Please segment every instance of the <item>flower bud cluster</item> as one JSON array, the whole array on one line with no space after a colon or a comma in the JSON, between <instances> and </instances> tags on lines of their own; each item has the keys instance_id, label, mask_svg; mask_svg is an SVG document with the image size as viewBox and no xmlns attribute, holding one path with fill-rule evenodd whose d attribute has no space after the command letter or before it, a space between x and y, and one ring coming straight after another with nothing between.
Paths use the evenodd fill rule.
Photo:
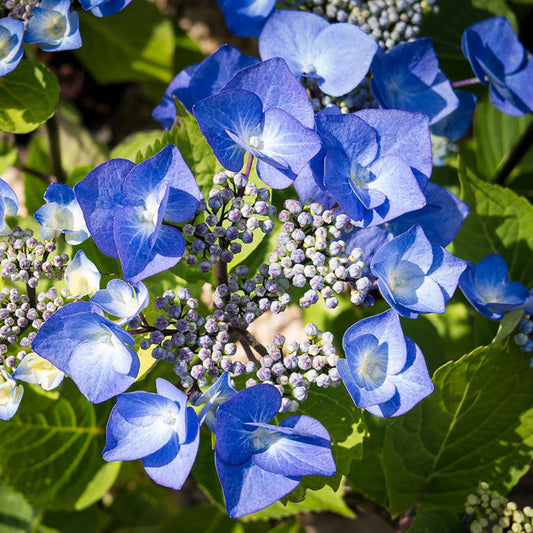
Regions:
<instances>
[{"instance_id":1,"label":"flower bud cluster","mask_svg":"<svg viewBox=\"0 0 533 533\"><path fill-rule=\"evenodd\" d=\"M254 232L257 228L264 233L270 233L274 227L272 219L276 214L276 208L270 204L270 191L265 188L258 188L254 183L248 182L248 178L244 173L218 172L213 179L215 186L209 192L207 202L198 208L198 213L206 212L205 221L184 226L183 233L187 241L187 247L183 258L188 266L197 266L202 273L210 271L213 265L220 263L230 263L236 254L241 252L243 244L250 244L254 238Z\"/></svg>"},{"instance_id":2,"label":"flower bud cluster","mask_svg":"<svg viewBox=\"0 0 533 533\"><path fill-rule=\"evenodd\" d=\"M360 249L353 250L350 256L346 250L346 243L342 239L343 233L349 233L353 230L349 217L343 214L336 216L332 210L326 210L318 203L303 204L296 200L287 200L284 205L285 209L280 212L278 217L282 224L282 230L278 237L279 244L269 256L268 274L278 285L285 286L290 285L297 288L308 288L299 301L300 308L308 308L319 301L320 295L324 299L326 308L335 308L338 304L337 294L343 292L348 284L352 285L359 297L352 299L353 303L358 304L370 302L366 292L370 284L360 283L366 265L361 261L363 253ZM356 288L358 282L361 289Z\"/></svg>"},{"instance_id":3,"label":"flower bud cluster","mask_svg":"<svg viewBox=\"0 0 533 533\"><path fill-rule=\"evenodd\" d=\"M22 281L32 289L36 288L40 279L44 277L57 280L63 279L65 267L69 261L69 256L65 254L57 255L50 255L57 250L55 243L50 241L41 242L33 237L33 233L30 229L23 230L16 226L6 240L0 242L0 275L5 279L15 282Z\"/></svg>"},{"instance_id":4,"label":"flower bud cluster","mask_svg":"<svg viewBox=\"0 0 533 533\"><path fill-rule=\"evenodd\" d=\"M40 0L5 0L5 5L0 10L0 16L4 16L16 19L23 20L26 30L30 19L32 17L34 8L40 5Z\"/></svg>"},{"instance_id":5,"label":"flower bud cluster","mask_svg":"<svg viewBox=\"0 0 533 533\"><path fill-rule=\"evenodd\" d=\"M246 382L247 388L261 382L275 385L283 396L281 411L296 411L299 404L307 399L310 387L314 384L318 387L325 388L339 386L341 379L336 367L338 359L333 341L333 335L329 332L321 332L315 324L309 323L304 327L307 339L301 342L287 341L283 335L279 334L275 335L271 344L267 345L267 354L260 359L258 368L255 373L255 378L249 378Z\"/></svg>"},{"instance_id":6,"label":"flower bud cluster","mask_svg":"<svg viewBox=\"0 0 533 533\"><path fill-rule=\"evenodd\" d=\"M5 288L0 291L0 364L12 370L16 368L18 364L31 350L31 343L41 325L60 307L64 305L69 292L65 289L59 293L56 288L52 287L46 291L38 293L34 302L30 301L30 297L25 294L21 294L17 288Z\"/></svg>"},{"instance_id":7,"label":"flower bud cluster","mask_svg":"<svg viewBox=\"0 0 533 533\"><path fill-rule=\"evenodd\" d=\"M514 335L514 340L519 346L523 351L529 352L533 352L533 315L525 315L520 321L517 327L518 332ZM532 360L532 367L533 365L533 358Z\"/></svg>"},{"instance_id":8,"label":"flower bud cluster","mask_svg":"<svg viewBox=\"0 0 533 533\"><path fill-rule=\"evenodd\" d=\"M520 510L514 502L509 502L508 499L491 490L487 483L483 482L478 486L476 493L468 495L465 505L466 514L471 515L470 530L471 533L498 533L509 532L518 533L522 532L529 533L533 532L533 508L528 506Z\"/></svg>"}]
</instances>

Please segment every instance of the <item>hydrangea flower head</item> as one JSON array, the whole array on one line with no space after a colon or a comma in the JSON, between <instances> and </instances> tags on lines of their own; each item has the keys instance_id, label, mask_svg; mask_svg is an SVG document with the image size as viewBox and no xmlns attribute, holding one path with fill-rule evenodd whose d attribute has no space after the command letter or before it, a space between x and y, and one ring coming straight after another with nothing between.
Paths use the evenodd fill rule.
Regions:
<instances>
[{"instance_id":1,"label":"hydrangea flower head","mask_svg":"<svg viewBox=\"0 0 533 533\"><path fill-rule=\"evenodd\" d=\"M279 56L285 60L296 77L314 79L323 93L333 96L340 96L349 92L357 86L366 75L378 47L377 42L353 24L343 23L330 24L323 18L315 14L306 12L281 10L276 12L268 19L259 38L260 57L264 60Z\"/></svg>"},{"instance_id":2,"label":"hydrangea flower head","mask_svg":"<svg viewBox=\"0 0 533 533\"><path fill-rule=\"evenodd\" d=\"M23 55L23 49L22 42L24 31L24 22L19 20L6 17L0 19L0 76L4 76L16 68Z\"/></svg>"},{"instance_id":3,"label":"hydrangea flower head","mask_svg":"<svg viewBox=\"0 0 533 533\"><path fill-rule=\"evenodd\" d=\"M499 254L493 254L486 257L476 265L470 262L467 268L460 278L459 286L463 293L475 309L488 318L494 320L502 320L505 312L523 307L530 294L521 282L511 282L508 276L508 266Z\"/></svg>"},{"instance_id":4,"label":"hydrangea flower head","mask_svg":"<svg viewBox=\"0 0 533 533\"><path fill-rule=\"evenodd\" d=\"M23 388L21 385L17 385L14 379L10 376L6 374L0 375L0 420L6 421L12 418L16 412L18 408L23 395Z\"/></svg>"},{"instance_id":5,"label":"hydrangea flower head","mask_svg":"<svg viewBox=\"0 0 533 533\"><path fill-rule=\"evenodd\" d=\"M34 217L41 226L40 234L43 239L53 239L56 234L64 234L66 242L72 245L76 245L81 243L89 237L89 232L86 225L82 211L75 196L72 188L66 185L57 183L51 183L43 196L47 203L35 212Z\"/></svg>"},{"instance_id":6,"label":"hydrangea flower head","mask_svg":"<svg viewBox=\"0 0 533 533\"><path fill-rule=\"evenodd\" d=\"M281 407L281 395L273 385L261 384L240 391L218 408L216 423L216 442L215 457L217 472L223 489L228 515L234 519L257 511L273 503L295 488L303 476L316 474L330 476L337 471L332 457L330 436L325 428L315 419L301 415L287 417L278 426L269 424Z\"/></svg>"},{"instance_id":7,"label":"hydrangea flower head","mask_svg":"<svg viewBox=\"0 0 533 533\"><path fill-rule=\"evenodd\" d=\"M0 236L10 235L11 230L5 221L5 216L15 216L18 211L18 198L13 190L4 180L0 179Z\"/></svg>"},{"instance_id":8,"label":"hydrangea flower head","mask_svg":"<svg viewBox=\"0 0 533 533\"><path fill-rule=\"evenodd\" d=\"M218 0L219 5L224 14L226 23L231 32L236 35L250 37L258 37L266 21L273 11L275 6L276 0Z\"/></svg>"},{"instance_id":9,"label":"hydrangea flower head","mask_svg":"<svg viewBox=\"0 0 533 533\"><path fill-rule=\"evenodd\" d=\"M81 298L88 295L91 296L99 290L100 286L101 275L93 262L89 260L83 250L79 250L76 254L71 262L67 266L65 270L65 278L70 294L70 298Z\"/></svg>"},{"instance_id":10,"label":"hydrangea flower head","mask_svg":"<svg viewBox=\"0 0 533 533\"><path fill-rule=\"evenodd\" d=\"M26 382L32 384L40 385L44 390L49 391L59 386L64 377L64 373L47 360L34 353L28 353L20 363L13 374L14 379Z\"/></svg>"},{"instance_id":11,"label":"hydrangea flower head","mask_svg":"<svg viewBox=\"0 0 533 533\"><path fill-rule=\"evenodd\" d=\"M501 111L509 115L520 116L533 111L533 63L530 52L527 51L519 40L508 20L504 17L494 17L477 23L467 28L462 36L462 48L474 71L481 83L490 85L489 96L492 103Z\"/></svg>"},{"instance_id":12,"label":"hydrangea flower head","mask_svg":"<svg viewBox=\"0 0 533 533\"><path fill-rule=\"evenodd\" d=\"M49 51L55 51L70 50L80 48L82 43L79 28L78 14L74 11L70 11L70 0L43 0L38 7L35 7L26 32L24 36L24 42L28 44L37 44L42 50Z\"/></svg>"},{"instance_id":13,"label":"hydrangea flower head","mask_svg":"<svg viewBox=\"0 0 533 533\"><path fill-rule=\"evenodd\" d=\"M93 15L100 17L104 17L115 14L125 8L132 0L79 0L84 10L90 10Z\"/></svg>"},{"instance_id":14,"label":"hydrangea flower head","mask_svg":"<svg viewBox=\"0 0 533 533\"><path fill-rule=\"evenodd\" d=\"M119 395L116 404L111 413L106 430L107 439L103 457L106 461L131 460L141 459L148 475L158 484L175 489L180 489L188 476L195 460L199 443L199 426L196 414L192 408L187 406L187 395L162 378L158 378L156 382L157 394L140 391Z\"/></svg>"},{"instance_id":15,"label":"hydrangea flower head","mask_svg":"<svg viewBox=\"0 0 533 533\"><path fill-rule=\"evenodd\" d=\"M446 304L454 293L460 277L467 265L464 261L452 255L443 248L432 244L428 239L419 225L415 225L406 232L396 237L382 246L374 255L371 265L371 271L377 279L380 292L388 303L401 315L408 318L417 318L420 313L444 313Z\"/></svg>"},{"instance_id":16,"label":"hydrangea flower head","mask_svg":"<svg viewBox=\"0 0 533 533\"><path fill-rule=\"evenodd\" d=\"M88 302L75 302L64 306L54 313L40 328L32 343L32 350L50 362L60 370L72 378L82 393L93 403L100 403L123 392L135 381L140 365L137 354L132 346L136 343L130 334L102 316L100 311L95 305Z\"/></svg>"},{"instance_id":17,"label":"hydrangea flower head","mask_svg":"<svg viewBox=\"0 0 533 533\"><path fill-rule=\"evenodd\" d=\"M136 165L126 159L113 159L98 166L75 186L75 192L84 214L93 239L103 253L120 259L125 279L134 284L147 277L172 267L182 258L185 244L183 234L172 224L188 221L194 214L202 197L197 183L176 146L170 145L148 159Z\"/></svg>"},{"instance_id":18,"label":"hydrangea flower head","mask_svg":"<svg viewBox=\"0 0 533 533\"><path fill-rule=\"evenodd\" d=\"M376 55L372 65L373 78L371 83L372 93L382 109L399 109L408 111L425 113L428 117L430 125L435 124L453 112L459 105L459 101L448 79L439 67L438 60L430 38L424 38L397 45L386 53Z\"/></svg>"},{"instance_id":19,"label":"hydrangea flower head","mask_svg":"<svg viewBox=\"0 0 533 533\"><path fill-rule=\"evenodd\" d=\"M355 404L377 416L383 417L398 416L406 412L433 391L433 387L422 352L415 343L403 335L398 314L393 309L383 313L363 319L350 327L344 334L343 343L346 359L340 359L337 363L337 368L342 379Z\"/></svg>"}]
</instances>

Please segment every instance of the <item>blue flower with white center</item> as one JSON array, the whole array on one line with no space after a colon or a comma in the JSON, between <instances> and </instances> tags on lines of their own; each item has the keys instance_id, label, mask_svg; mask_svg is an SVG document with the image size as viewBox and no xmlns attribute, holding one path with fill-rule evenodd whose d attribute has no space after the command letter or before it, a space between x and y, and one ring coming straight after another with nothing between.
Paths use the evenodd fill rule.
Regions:
<instances>
[{"instance_id":1,"label":"blue flower with white center","mask_svg":"<svg viewBox=\"0 0 533 533\"><path fill-rule=\"evenodd\" d=\"M239 171L243 166L245 152L257 157L257 172L262 181L274 188L284 188L290 186L303 167L320 150L320 139L312 129L314 122L314 114L304 89L294 77L283 60L276 58L245 69L239 73L217 94L198 102L193 109L199 125L220 163L228 170Z\"/></svg>"},{"instance_id":2,"label":"blue flower with white center","mask_svg":"<svg viewBox=\"0 0 533 533\"><path fill-rule=\"evenodd\" d=\"M529 113L533 110L533 63L530 52L527 51L519 40L508 20L504 17L494 17L475 24L467 28L462 37L462 49L479 81L485 85L489 84L489 97L494 106L504 113L515 116L520 116Z\"/></svg>"},{"instance_id":3,"label":"blue flower with white center","mask_svg":"<svg viewBox=\"0 0 533 533\"><path fill-rule=\"evenodd\" d=\"M102 309L109 314L121 318L116 323L120 325L126 324L140 313L149 304L149 295L148 290L145 285L141 282L132 285L120 279L113 279L108 282L106 289L100 290L90 298L90 301L96 304Z\"/></svg>"},{"instance_id":4,"label":"blue flower with white center","mask_svg":"<svg viewBox=\"0 0 533 533\"><path fill-rule=\"evenodd\" d=\"M276 0L218 0L219 5L224 14L226 23L231 32L236 35L250 37L258 37L266 21L274 10Z\"/></svg>"},{"instance_id":5,"label":"blue flower with white center","mask_svg":"<svg viewBox=\"0 0 533 533\"><path fill-rule=\"evenodd\" d=\"M100 286L101 275L93 262L89 260L83 250L79 250L65 269L65 278L70 294L69 298L81 298L88 295L91 296L99 290Z\"/></svg>"},{"instance_id":6,"label":"blue flower with white center","mask_svg":"<svg viewBox=\"0 0 533 533\"><path fill-rule=\"evenodd\" d=\"M238 392L235 389L231 384L231 380L229 372L224 372L214 384L203 394L198 398L195 405L198 406L206 403L199 416L200 425L205 421L208 428L213 432L215 432L216 426L216 414L218 409L221 404L228 400Z\"/></svg>"},{"instance_id":7,"label":"blue flower with white center","mask_svg":"<svg viewBox=\"0 0 533 533\"><path fill-rule=\"evenodd\" d=\"M140 366L137 354L132 346L136 343L130 334L104 317L98 307L88 302L73 302L59 309L42 325L32 343L32 350L72 378L82 393L93 403L99 403L125 391L136 379Z\"/></svg>"},{"instance_id":8,"label":"blue flower with white center","mask_svg":"<svg viewBox=\"0 0 533 533\"><path fill-rule=\"evenodd\" d=\"M217 471L223 491L229 517L236 518L258 511L270 505L294 489L304 475L334 475L336 469L331 452L331 440L327 431L316 419L298 415L285 418L278 426L269 424L279 411L282 402L280 393L273 385L260 384L239 392L219 407L216 417L216 438L215 459Z\"/></svg>"},{"instance_id":9,"label":"blue flower with white center","mask_svg":"<svg viewBox=\"0 0 533 533\"><path fill-rule=\"evenodd\" d=\"M92 14L99 17L104 17L112 15L120 11L126 7L132 0L80 0L83 9L91 11Z\"/></svg>"},{"instance_id":10,"label":"blue flower with white center","mask_svg":"<svg viewBox=\"0 0 533 533\"><path fill-rule=\"evenodd\" d=\"M16 369L13 374L14 379L26 382L32 384L40 385L46 391L52 390L60 385L64 377L64 373L55 367L52 363L35 353L30 353L25 356Z\"/></svg>"},{"instance_id":11,"label":"blue flower with white center","mask_svg":"<svg viewBox=\"0 0 533 533\"><path fill-rule=\"evenodd\" d=\"M321 91L332 96L341 96L351 91L361 82L367 73L378 47L377 42L353 24L343 23L330 24L323 18L315 14L301 11L283 11L277 11L268 19L259 38L259 47L260 55L263 60L279 57L285 59L289 67L296 77L315 80Z\"/></svg>"},{"instance_id":12,"label":"blue flower with white center","mask_svg":"<svg viewBox=\"0 0 533 533\"><path fill-rule=\"evenodd\" d=\"M24 42L28 44L37 44L42 50L49 51L55 51L70 50L80 48L82 43L79 28L78 14L74 11L70 11L70 0L43 0L39 5L39 7L35 7L24 37Z\"/></svg>"},{"instance_id":13,"label":"blue flower with white center","mask_svg":"<svg viewBox=\"0 0 533 533\"><path fill-rule=\"evenodd\" d=\"M152 115L164 128L171 129L176 116L176 110L174 98L178 98L190 112L194 104L203 99L213 95L220 91L231 79L240 70L258 63L258 59L250 56L246 56L232 46L226 44L198 64L189 66L179 73L172 81L166 90L161 102L154 110Z\"/></svg>"},{"instance_id":14,"label":"blue flower with white center","mask_svg":"<svg viewBox=\"0 0 533 533\"><path fill-rule=\"evenodd\" d=\"M136 165L126 159L113 159L98 166L75 186L75 193L85 217L93 239L103 253L120 259L125 280L134 284L149 276L166 270L177 264L184 252L185 240L177 224L191 219L195 213L202 195L195 179L176 146L169 145L152 157Z\"/></svg>"},{"instance_id":15,"label":"blue flower with white center","mask_svg":"<svg viewBox=\"0 0 533 533\"><path fill-rule=\"evenodd\" d=\"M3 236L11 234L11 230L6 223L5 218L7 216L15 216L18 211L18 200L14 191L4 180L0 179L0 236Z\"/></svg>"},{"instance_id":16,"label":"blue flower with white center","mask_svg":"<svg viewBox=\"0 0 533 533\"><path fill-rule=\"evenodd\" d=\"M377 278L380 291L387 302L401 315L408 318L417 318L419 314L434 313L444 313L446 304L454 293L460 277L467 265L464 261L452 255L443 248L430 243L419 224L381 246L372 259L371 272Z\"/></svg>"},{"instance_id":17,"label":"blue flower with white center","mask_svg":"<svg viewBox=\"0 0 533 533\"><path fill-rule=\"evenodd\" d=\"M405 413L434 390L422 352L415 343L403 335L398 314L393 309L380 314L361 320L346 330L343 339L343 347L347 358L337 361L337 369L351 397L356 405L380 417L398 416Z\"/></svg>"},{"instance_id":18,"label":"blue flower with white center","mask_svg":"<svg viewBox=\"0 0 533 533\"><path fill-rule=\"evenodd\" d=\"M141 459L148 475L158 484L175 489L181 488L189 474L197 454L199 442L199 426L196 414L192 408L187 406L187 395L162 378L158 378L156 382L157 394L140 391L119 395L108 422L106 432L107 439L103 457L106 461L132 460Z\"/></svg>"},{"instance_id":19,"label":"blue flower with white center","mask_svg":"<svg viewBox=\"0 0 533 533\"><path fill-rule=\"evenodd\" d=\"M24 32L24 25L23 21L6 17L0 19L0 76L4 76L16 68L23 55L23 51L22 40Z\"/></svg>"},{"instance_id":20,"label":"blue flower with white center","mask_svg":"<svg viewBox=\"0 0 533 533\"><path fill-rule=\"evenodd\" d=\"M72 245L76 245L82 243L90 236L84 218L82 211L75 196L72 188L66 185L57 183L53 183L48 186L43 198L48 202L35 212L34 217L41 226L40 234L43 239L51 240L58 234L64 234L66 242Z\"/></svg>"},{"instance_id":21,"label":"blue flower with white center","mask_svg":"<svg viewBox=\"0 0 533 533\"><path fill-rule=\"evenodd\" d=\"M0 377L0 420L6 421L12 418L18 409L21 400L23 395L23 388L21 385L17 385L14 379L6 373L3 373Z\"/></svg>"},{"instance_id":22,"label":"blue flower with white center","mask_svg":"<svg viewBox=\"0 0 533 533\"><path fill-rule=\"evenodd\" d=\"M470 262L459 280L459 286L465 296L476 310L491 320L501 320L507 311L524 307L530 294L521 282L511 282L508 276L508 266L499 254L493 254L486 257L476 265Z\"/></svg>"},{"instance_id":23,"label":"blue flower with white center","mask_svg":"<svg viewBox=\"0 0 533 533\"><path fill-rule=\"evenodd\" d=\"M371 83L372 93L382 109L399 109L414 112L422 112L428 116L429 124L433 125L452 113L459 105L459 100L445 74L440 70L432 42L429 38L423 38L411 42L399 44L384 54L377 54L372 64L372 71L373 77Z\"/></svg>"}]
</instances>

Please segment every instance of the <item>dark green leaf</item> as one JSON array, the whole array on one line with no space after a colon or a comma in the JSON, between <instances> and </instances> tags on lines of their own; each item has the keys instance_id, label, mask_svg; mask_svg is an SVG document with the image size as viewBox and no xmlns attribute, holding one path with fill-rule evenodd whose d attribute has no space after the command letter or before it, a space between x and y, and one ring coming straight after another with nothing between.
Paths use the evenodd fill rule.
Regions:
<instances>
[{"instance_id":1,"label":"dark green leaf","mask_svg":"<svg viewBox=\"0 0 533 533\"><path fill-rule=\"evenodd\" d=\"M458 516L454 513L445 509L433 510L422 509L418 511L414 522L408 531L408 533L464 533L464 528Z\"/></svg>"}]
</instances>

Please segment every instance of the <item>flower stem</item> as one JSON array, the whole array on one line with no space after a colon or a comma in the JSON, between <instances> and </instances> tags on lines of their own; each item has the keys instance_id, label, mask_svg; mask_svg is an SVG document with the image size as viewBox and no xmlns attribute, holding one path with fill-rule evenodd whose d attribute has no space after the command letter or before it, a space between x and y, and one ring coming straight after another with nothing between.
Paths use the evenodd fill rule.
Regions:
<instances>
[{"instance_id":1,"label":"flower stem","mask_svg":"<svg viewBox=\"0 0 533 533\"><path fill-rule=\"evenodd\" d=\"M451 84L454 89L459 88L465 86L481 83L479 79L476 77L472 78L470 78L453 82Z\"/></svg>"},{"instance_id":2,"label":"flower stem","mask_svg":"<svg viewBox=\"0 0 533 533\"><path fill-rule=\"evenodd\" d=\"M53 173L59 183L66 183L66 175L62 165L61 152L57 116L53 115L46 123L47 130L50 148L50 154L52 170Z\"/></svg>"},{"instance_id":3,"label":"flower stem","mask_svg":"<svg viewBox=\"0 0 533 533\"><path fill-rule=\"evenodd\" d=\"M248 355L247 346L254 349L259 355L264 356L268 355L267 349L247 330L239 328L230 328L230 332L235 332ZM253 359L258 360L254 356Z\"/></svg>"},{"instance_id":4,"label":"flower stem","mask_svg":"<svg viewBox=\"0 0 533 533\"><path fill-rule=\"evenodd\" d=\"M248 156L246 165L244 173L248 178L251 171L251 170L254 158L254 156L253 155L249 153Z\"/></svg>"}]
</instances>

